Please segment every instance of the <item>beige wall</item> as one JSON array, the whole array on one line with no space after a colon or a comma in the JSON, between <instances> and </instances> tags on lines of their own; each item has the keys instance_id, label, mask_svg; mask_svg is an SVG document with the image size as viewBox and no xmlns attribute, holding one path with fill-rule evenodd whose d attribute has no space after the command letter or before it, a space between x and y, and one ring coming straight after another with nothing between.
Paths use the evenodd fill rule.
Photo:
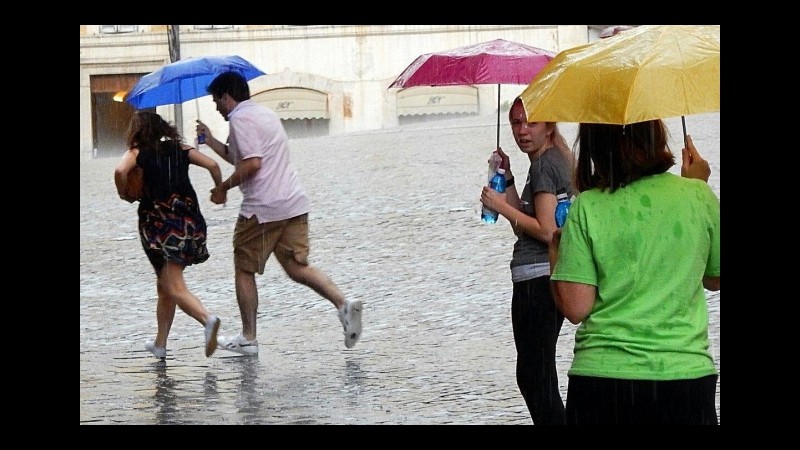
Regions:
<instances>
[{"instance_id":1,"label":"beige wall","mask_svg":"<svg viewBox=\"0 0 800 450\"><path fill-rule=\"evenodd\" d=\"M588 41L587 25L554 26L548 25L514 26L401 25L379 26L236 26L231 30L197 31L190 25L180 25L181 57L236 54L250 61L268 74L250 81L252 94L279 87L303 87L329 93L330 133L335 134L377 129L398 125L395 104L396 89L388 90L389 84L420 54L445 50L500 38L535 46L556 52ZM81 157L92 157L92 147L90 75L148 73L169 62L165 25L140 25L137 33L100 35L98 25L81 25L80 87ZM225 124L208 96L197 101L183 103L183 127L190 130L198 116L216 130L225 130ZM496 114L497 86L478 86L481 114ZM521 92L525 86L504 86L501 91L503 101L508 101ZM156 110L172 121L175 107L165 106Z\"/></svg>"}]
</instances>

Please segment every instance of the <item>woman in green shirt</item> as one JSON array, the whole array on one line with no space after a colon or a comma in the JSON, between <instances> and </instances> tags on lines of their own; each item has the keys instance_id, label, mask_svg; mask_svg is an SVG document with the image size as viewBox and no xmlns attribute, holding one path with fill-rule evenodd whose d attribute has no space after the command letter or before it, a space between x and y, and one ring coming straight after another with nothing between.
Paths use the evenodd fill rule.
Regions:
<instances>
[{"instance_id":1,"label":"woman in green shirt","mask_svg":"<svg viewBox=\"0 0 800 450\"><path fill-rule=\"evenodd\" d=\"M667 130L661 119L627 125L580 124L578 134L579 152L575 184L580 193L571 208L560 236L555 236L550 249L553 285L557 306L568 320L577 325L573 362L570 368L566 410L568 424L718 424L715 402L717 372L709 350L707 305L704 289L720 290L720 201L705 182L711 172L690 141L684 151L683 177L666 172L676 161L667 144Z\"/></svg>"}]
</instances>

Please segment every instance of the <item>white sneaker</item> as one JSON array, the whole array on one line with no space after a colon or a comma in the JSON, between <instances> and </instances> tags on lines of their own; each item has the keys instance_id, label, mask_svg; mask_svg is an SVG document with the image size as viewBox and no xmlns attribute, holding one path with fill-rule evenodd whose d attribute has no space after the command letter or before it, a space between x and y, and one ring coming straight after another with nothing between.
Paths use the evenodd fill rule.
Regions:
<instances>
[{"instance_id":1,"label":"white sneaker","mask_svg":"<svg viewBox=\"0 0 800 450\"><path fill-rule=\"evenodd\" d=\"M205 326L205 353L206 357L211 357L217 347L217 343L218 337L217 335L221 322L219 318L213 315L209 315L207 322Z\"/></svg>"},{"instance_id":2,"label":"white sneaker","mask_svg":"<svg viewBox=\"0 0 800 450\"><path fill-rule=\"evenodd\" d=\"M359 299L354 301L347 301L339 311L339 318L343 326L345 336L344 341L346 348L352 348L360 338L362 330L362 303Z\"/></svg>"},{"instance_id":3,"label":"white sneaker","mask_svg":"<svg viewBox=\"0 0 800 450\"><path fill-rule=\"evenodd\" d=\"M166 351L167 353L166 347L156 347L154 341L147 341L144 346L145 346L146 350L150 351L155 357L162 359L166 359Z\"/></svg>"},{"instance_id":4,"label":"white sneaker","mask_svg":"<svg viewBox=\"0 0 800 450\"><path fill-rule=\"evenodd\" d=\"M228 338L221 336L218 337L218 348L230 351L244 355L258 355L258 344L257 340L248 341L240 334L232 338Z\"/></svg>"}]
</instances>

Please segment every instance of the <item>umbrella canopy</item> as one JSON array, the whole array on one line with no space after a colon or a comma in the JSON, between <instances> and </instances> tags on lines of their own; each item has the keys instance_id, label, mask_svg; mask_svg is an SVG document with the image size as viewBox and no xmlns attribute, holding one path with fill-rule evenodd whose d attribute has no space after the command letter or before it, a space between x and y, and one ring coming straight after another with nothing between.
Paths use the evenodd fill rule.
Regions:
<instances>
[{"instance_id":1,"label":"umbrella canopy","mask_svg":"<svg viewBox=\"0 0 800 450\"><path fill-rule=\"evenodd\" d=\"M170 104L177 104L207 95L207 87L216 76L227 71L234 71L240 73L248 81L265 73L241 57L235 56L214 56L192 57L176 61L142 77L126 96L125 101L138 109Z\"/></svg>"},{"instance_id":2,"label":"umbrella canopy","mask_svg":"<svg viewBox=\"0 0 800 450\"><path fill-rule=\"evenodd\" d=\"M389 87L436 86L480 84L528 84L541 69L556 55L552 52L522 44L501 39L457 48L445 52L424 54L414 60Z\"/></svg>"},{"instance_id":3,"label":"umbrella canopy","mask_svg":"<svg viewBox=\"0 0 800 450\"><path fill-rule=\"evenodd\" d=\"M621 32L610 39L604 39L562 51L543 69L523 92L521 96L529 121L600 123L623 125L650 120L720 111L720 26L671 26L642 26Z\"/></svg>"},{"instance_id":4,"label":"umbrella canopy","mask_svg":"<svg viewBox=\"0 0 800 450\"><path fill-rule=\"evenodd\" d=\"M528 84L541 69L555 56L554 52L502 39L465 46L442 52L424 54L416 58L398 77L388 88L405 88L417 86L441 86L487 84L498 84L498 147L499 145L499 115L500 99L499 84Z\"/></svg>"},{"instance_id":5,"label":"umbrella canopy","mask_svg":"<svg viewBox=\"0 0 800 450\"><path fill-rule=\"evenodd\" d=\"M615 26L610 26L605 28L599 33L598 37L602 39L610 37L619 34L620 32L629 30L634 28L633 26L623 25L617 25Z\"/></svg>"}]
</instances>

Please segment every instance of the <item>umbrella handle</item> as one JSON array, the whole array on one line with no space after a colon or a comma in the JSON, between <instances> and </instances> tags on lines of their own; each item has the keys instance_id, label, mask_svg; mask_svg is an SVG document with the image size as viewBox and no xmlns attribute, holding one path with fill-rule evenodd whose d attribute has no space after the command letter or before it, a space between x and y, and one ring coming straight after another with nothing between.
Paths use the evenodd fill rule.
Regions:
<instances>
[{"instance_id":1,"label":"umbrella handle","mask_svg":"<svg viewBox=\"0 0 800 450\"><path fill-rule=\"evenodd\" d=\"M687 148L688 148L688 144L686 127L685 120L685 116L681 116L682 124L684 139L684 147Z\"/></svg>"},{"instance_id":2,"label":"umbrella handle","mask_svg":"<svg viewBox=\"0 0 800 450\"><path fill-rule=\"evenodd\" d=\"M197 97L195 98L196 110L197 120L201 119L200 118L199 101L199 97ZM193 82L195 90L195 96L197 89L196 80L197 79L193 78Z\"/></svg>"},{"instance_id":3,"label":"umbrella handle","mask_svg":"<svg viewBox=\"0 0 800 450\"><path fill-rule=\"evenodd\" d=\"M196 120L199 121L200 119L199 96L194 99L196 107ZM205 143L205 136L203 136L203 142L200 142L200 137L195 133L196 136L195 139L197 142L199 148L199 144ZM195 90L195 94L197 90L196 79L193 78L193 82Z\"/></svg>"}]
</instances>

